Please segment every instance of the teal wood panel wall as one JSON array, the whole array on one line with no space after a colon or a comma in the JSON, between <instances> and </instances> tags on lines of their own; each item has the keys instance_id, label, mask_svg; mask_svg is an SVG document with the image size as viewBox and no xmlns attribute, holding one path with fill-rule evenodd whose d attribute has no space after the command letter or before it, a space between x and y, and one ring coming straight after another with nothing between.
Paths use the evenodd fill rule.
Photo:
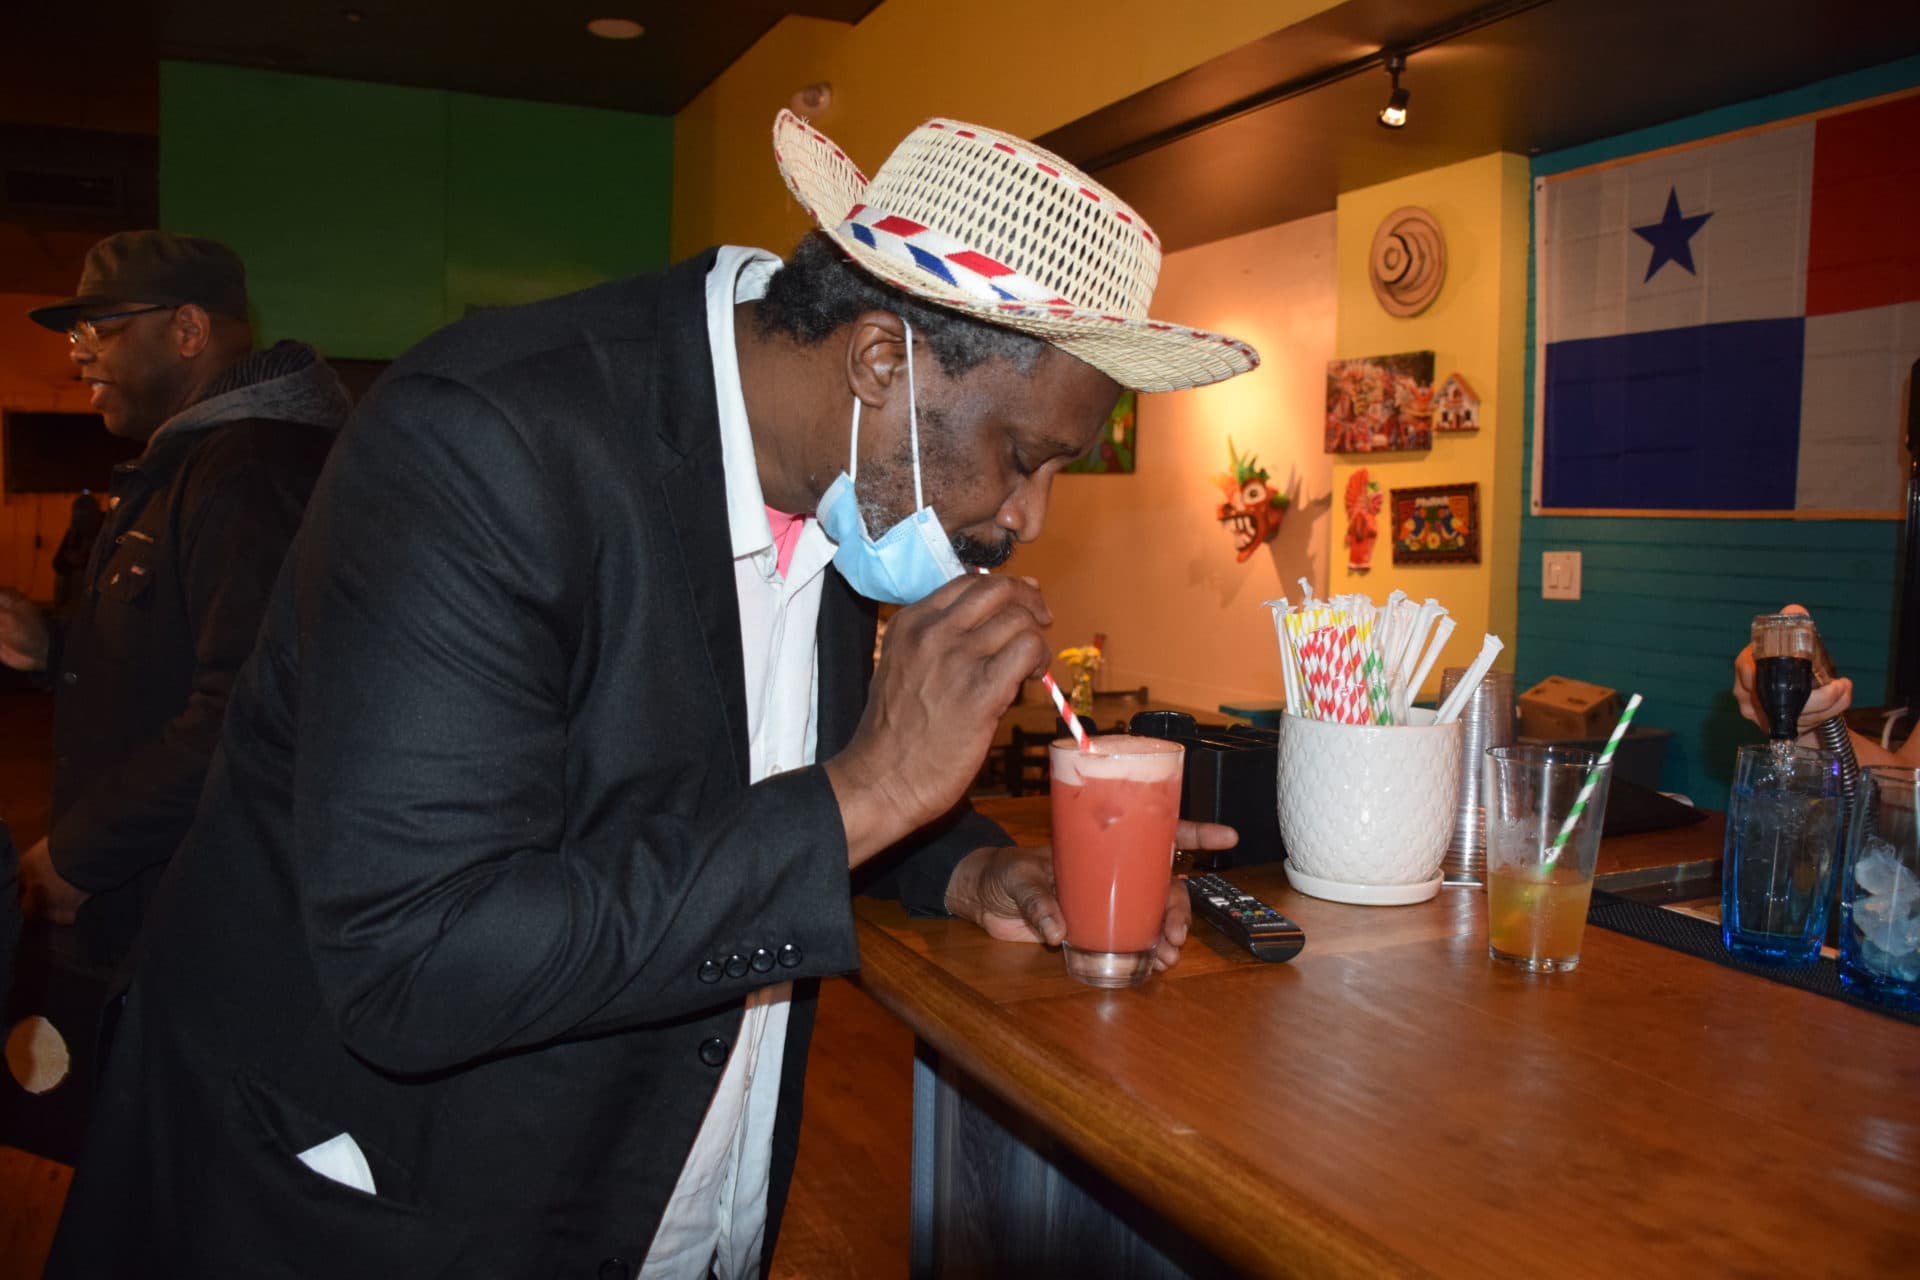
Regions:
<instances>
[{"instance_id":1,"label":"teal wood panel wall","mask_svg":"<svg viewBox=\"0 0 1920 1280\"><path fill-rule=\"evenodd\" d=\"M1836 662L1856 683L1856 700L1870 706L1887 696L1900 528L1896 522L1555 517L1526 514L1522 521L1516 663L1519 688L1555 673L1644 694L1648 701L1638 721L1673 731L1662 784L1714 809L1724 807L1736 747L1760 734L1737 715L1731 693L1731 658L1745 642L1751 616L1795 600L1812 610ZM1531 167L1536 178L1920 85L1920 58L1910 58L1775 96L1737 104L1661 126L1537 157ZM1578 549L1584 558L1581 601L1541 600L1541 552ZM1531 511L1535 305L1528 305L1527 439L1522 510ZM1530 296L1538 275L1535 263L1529 269Z\"/></svg>"},{"instance_id":2,"label":"teal wood panel wall","mask_svg":"<svg viewBox=\"0 0 1920 1280\"><path fill-rule=\"evenodd\" d=\"M168 61L161 66L161 218L165 227L223 239L246 258L259 338L299 337L338 357L389 358L472 306L526 301L664 265L668 257L673 123L668 118Z\"/></svg>"}]
</instances>

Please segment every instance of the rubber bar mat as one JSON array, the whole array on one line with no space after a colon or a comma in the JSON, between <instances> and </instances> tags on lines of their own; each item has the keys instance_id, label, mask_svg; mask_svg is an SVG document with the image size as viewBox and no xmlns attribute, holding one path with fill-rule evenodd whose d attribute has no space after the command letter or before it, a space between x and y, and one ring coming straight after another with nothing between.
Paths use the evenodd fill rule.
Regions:
<instances>
[{"instance_id":1,"label":"rubber bar mat","mask_svg":"<svg viewBox=\"0 0 1920 1280\"><path fill-rule=\"evenodd\" d=\"M1847 991L1840 983L1836 961L1824 956L1806 967L1776 967L1748 962L1732 956L1725 947L1718 924L1645 903L1637 902L1597 889L1592 894L1588 923L1776 982L1807 991L1915 1025L1920 1025L1920 1014L1864 1000Z\"/></svg>"}]
</instances>

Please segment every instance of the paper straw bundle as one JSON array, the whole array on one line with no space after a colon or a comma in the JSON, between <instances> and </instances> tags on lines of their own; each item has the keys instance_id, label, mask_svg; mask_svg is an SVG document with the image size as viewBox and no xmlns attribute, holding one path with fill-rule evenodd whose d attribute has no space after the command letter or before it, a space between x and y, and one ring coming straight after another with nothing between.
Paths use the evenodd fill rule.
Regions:
<instances>
[{"instance_id":1,"label":"paper straw bundle","mask_svg":"<svg viewBox=\"0 0 1920 1280\"><path fill-rule=\"evenodd\" d=\"M1429 598L1418 605L1396 589L1381 606L1364 594L1339 595L1325 601L1316 600L1306 579L1302 579L1303 602L1295 607L1286 597L1266 602L1274 617L1289 714L1347 724L1395 725L1408 723L1412 702L1454 632L1456 624L1437 600ZM1479 656L1437 712L1435 724L1455 720L1503 647L1498 637L1486 635Z\"/></svg>"}]
</instances>

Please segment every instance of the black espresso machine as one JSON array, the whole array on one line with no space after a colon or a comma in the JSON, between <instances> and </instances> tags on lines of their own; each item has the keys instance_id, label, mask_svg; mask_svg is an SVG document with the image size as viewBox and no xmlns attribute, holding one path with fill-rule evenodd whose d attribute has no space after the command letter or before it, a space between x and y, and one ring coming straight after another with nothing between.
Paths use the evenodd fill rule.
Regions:
<instances>
[{"instance_id":1,"label":"black espresso machine","mask_svg":"<svg viewBox=\"0 0 1920 1280\"><path fill-rule=\"evenodd\" d=\"M1136 713L1129 722L1129 733L1180 742L1186 748L1180 816L1193 820L1220 823L1234 827L1240 835L1238 846L1228 850L1195 854L1197 869L1223 870L1238 866L1281 861L1284 856L1276 810L1278 731L1245 725L1201 726L1186 712L1152 710Z\"/></svg>"}]
</instances>

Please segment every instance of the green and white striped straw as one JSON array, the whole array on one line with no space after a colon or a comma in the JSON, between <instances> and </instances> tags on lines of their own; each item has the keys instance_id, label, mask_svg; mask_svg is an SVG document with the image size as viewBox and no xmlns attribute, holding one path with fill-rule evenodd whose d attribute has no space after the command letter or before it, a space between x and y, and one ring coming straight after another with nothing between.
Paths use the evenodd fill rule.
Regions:
<instances>
[{"instance_id":1,"label":"green and white striped straw","mask_svg":"<svg viewBox=\"0 0 1920 1280\"><path fill-rule=\"evenodd\" d=\"M1595 765L1590 770L1549 851L1548 864L1554 863L1568 842L1597 783L1601 770L1608 765L1642 701L1641 694L1635 693L1629 699L1620 718Z\"/></svg>"}]
</instances>

